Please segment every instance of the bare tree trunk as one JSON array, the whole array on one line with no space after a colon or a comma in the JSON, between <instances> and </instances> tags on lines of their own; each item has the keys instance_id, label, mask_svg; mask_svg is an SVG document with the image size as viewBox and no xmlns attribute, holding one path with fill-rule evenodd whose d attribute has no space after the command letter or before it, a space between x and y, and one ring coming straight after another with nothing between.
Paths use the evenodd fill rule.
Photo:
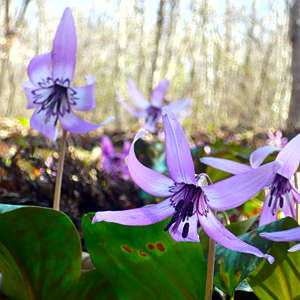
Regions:
<instances>
[{"instance_id":1,"label":"bare tree trunk","mask_svg":"<svg viewBox=\"0 0 300 300\"><path fill-rule=\"evenodd\" d=\"M5 10L4 23L5 21L4 27L5 31L4 35L5 43L3 50L4 54L4 57L1 63L0 72L0 97L3 91L4 85L4 79L7 72L8 80L14 80L14 76L13 71L10 65L10 53L15 37L16 39L17 31L23 24L27 8L31 0L23 0L22 6L16 19L13 23L11 20L10 15L10 10L11 0L5 0ZM16 84L11 82L9 84L11 88L10 89L9 100L7 104L7 109L6 114L11 112L14 105L15 92L15 88Z\"/></svg>"},{"instance_id":2,"label":"bare tree trunk","mask_svg":"<svg viewBox=\"0 0 300 300\"><path fill-rule=\"evenodd\" d=\"M292 91L290 103L288 116L287 125L289 129L293 129L299 127L300 115L300 26L299 22L300 16L300 0L295 0L290 10L290 31L289 33L292 46L292 77L293 75Z\"/></svg>"},{"instance_id":3,"label":"bare tree trunk","mask_svg":"<svg viewBox=\"0 0 300 300\"><path fill-rule=\"evenodd\" d=\"M120 42L120 16L121 16L120 12L121 0L119 0L118 3L119 16L117 26L117 36L115 42L115 48L113 74L112 82L114 83L114 90L117 90L119 80L120 72L120 57L121 53ZM121 124L120 123L120 116L119 103L117 100L116 95L114 98L115 100L113 106L115 120L114 122L116 126L116 128L120 128Z\"/></svg>"},{"instance_id":4,"label":"bare tree trunk","mask_svg":"<svg viewBox=\"0 0 300 300\"><path fill-rule=\"evenodd\" d=\"M139 62L137 72L137 78L136 83L137 81L138 86L142 86L141 85L142 80L141 80L143 69L144 71L145 65L144 67L145 58L143 46L144 40L144 24L145 20L144 5L144 0L137 0L136 5L136 11L137 15L139 15L141 19L140 21L139 34L139 51L138 60Z\"/></svg>"},{"instance_id":5,"label":"bare tree trunk","mask_svg":"<svg viewBox=\"0 0 300 300\"><path fill-rule=\"evenodd\" d=\"M164 10L165 0L160 0L159 10L158 10L156 26L156 31L154 49L153 55L152 57L151 68L148 81L147 84L148 84L148 88L149 94L151 94L153 86L153 81L154 73L156 69L158 55L163 26L164 16Z\"/></svg>"},{"instance_id":6,"label":"bare tree trunk","mask_svg":"<svg viewBox=\"0 0 300 300\"><path fill-rule=\"evenodd\" d=\"M169 0L170 9L170 13L167 36L169 36L168 37L166 41L165 50L164 60L162 68L162 77L164 78L166 75L168 71L170 63L172 59L173 52L173 48L174 32L176 32L176 28L178 17L178 12L179 0Z\"/></svg>"}]
</instances>

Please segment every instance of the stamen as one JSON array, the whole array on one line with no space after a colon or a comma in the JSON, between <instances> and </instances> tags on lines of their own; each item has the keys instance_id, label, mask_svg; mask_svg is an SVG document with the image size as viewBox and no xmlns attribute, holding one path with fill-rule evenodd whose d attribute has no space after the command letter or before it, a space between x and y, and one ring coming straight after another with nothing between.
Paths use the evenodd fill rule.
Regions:
<instances>
[{"instance_id":1,"label":"stamen","mask_svg":"<svg viewBox=\"0 0 300 300\"><path fill-rule=\"evenodd\" d=\"M189 223L185 223L183 229L182 233L182 237L185 238L188 236L189 228Z\"/></svg>"},{"instance_id":2,"label":"stamen","mask_svg":"<svg viewBox=\"0 0 300 300\"><path fill-rule=\"evenodd\" d=\"M280 208L282 208L284 203L284 199L283 196L280 196L279 204Z\"/></svg>"},{"instance_id":3,"label":"stamen","mask_svg":"<svg viewBox=\"0 0 300 300\"><path fill-rule=\"evenodd\" d=\"M175 207L176 212L177 211L181 210L182 207L184 203L184 200L180 200Z\"/></svg>"},{"instance_id":4,"label":"stamen","mask_svg":"<svg viewBox=\"0 0 300 300\"><path fill-rule=\"evenodd\" d=\"M191 201L188 205L187 210L187 216L191 217L193 214L194 203L192 202Z\"/></svg>"},{"instance_id":5,"label":"stamen","mask_svg":"<svg viewBox=\"0 0 300 300\"><path fill-rule=\"evenodd\" d=\"M268 206L269 207L271 207L273 196L272 195L272 191L269 199Z\"/></svg>"}]
</instances>

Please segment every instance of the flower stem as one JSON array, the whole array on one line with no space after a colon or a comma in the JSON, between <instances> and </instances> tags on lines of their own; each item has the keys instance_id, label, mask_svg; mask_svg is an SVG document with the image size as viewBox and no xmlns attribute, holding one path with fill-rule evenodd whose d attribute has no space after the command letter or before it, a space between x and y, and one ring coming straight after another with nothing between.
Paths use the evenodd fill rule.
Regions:
<instances>
[{"instance_id":1,"label":"flower stem","mask_svg":"<svg viewBox=\"0 0 300 300\"><path fill-rule=\"evenodd\" d=\"M60 209L60 200L61 192L62 178L63 172L64 162L66 147L66 141L67 131L66 131L63 129L62 141L61 146L59 157L59 163L56 178L55 190L54 195L53 205L53 209L58 210Z\"/></svg>"},{"instance_id":2,"label":"flower stem","mask_svg":"<svg viewBox=\"0 0 300 300\"><path fill-rule=\"evenodd\" d=\"M209 239L209 244L208 261L207 268L206 285L205 300L210 300L212 299L213 285L214 272L215 254L215 247L216 241L210 238Z\"/></svg>"},{"instance_id":3,"label":"flower stem","mask_svg":"<svg viewBox=\"0 0 300 300\"><path fill-rule=\"evenodd\" d=\"M299 225L300 225L300 206L298 202L296 200L296 220ZM294 181L296 189L299 190L298 188L298 184L297 171L294 176Z\"/></svg>"}]
</instances>

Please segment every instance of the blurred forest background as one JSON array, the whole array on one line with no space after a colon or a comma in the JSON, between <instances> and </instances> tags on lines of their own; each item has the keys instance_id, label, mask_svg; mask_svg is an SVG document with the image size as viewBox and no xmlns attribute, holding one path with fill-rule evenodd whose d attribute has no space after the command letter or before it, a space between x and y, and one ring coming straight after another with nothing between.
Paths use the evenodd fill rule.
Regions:
<instances>
[{"instance_id":1,"label":"blurred forest background","mask_svg":"<svg viewBox=\"0 0 300 300\"><path fill-rule=\"evenodd\" d=\"M270 127L285 128L287 124L292 88L291 62L292 58L292 45L289 35L289 11L294 1L282 0L127 0L76 1L52 0L0 0L0 20L1 24L0 49L0 115L10 117L30 117L32 112L26 109L26 98L21 85L27 80L26 68L30 60L35 54L48 52L57 26L65 6L71 6L75 18L78 38L77 67L73 85L84 85L84 75L90 74L97 78L96 89L97 109L85 115L85 119L99 122L114 114L118 118L108 126L116 128L121 125L125 130L131 127L137 122L119 105L115 94L117 89L128 101L127 78L131 76L143 93L148 97L152 88L165 77L171 80L171 84L166 97L167 101L174 101L183 98L193 98L192 115L184 121L188 130L226 128L236 131L251 129L263 131Z\"/></svg>"}]
</instances>

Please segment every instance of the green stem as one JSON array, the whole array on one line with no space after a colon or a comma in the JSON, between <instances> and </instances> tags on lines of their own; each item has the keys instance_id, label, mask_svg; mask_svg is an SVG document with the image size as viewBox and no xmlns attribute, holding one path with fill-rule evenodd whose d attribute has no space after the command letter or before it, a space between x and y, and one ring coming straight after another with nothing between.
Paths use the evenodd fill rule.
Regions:
<instances>
[{"instance_id":1,"label":"green stem","mask_svg":"<svg viewBox=\"0 0 300 300\"><path fill-rule=\"evenodd\" d=\"M66 141L67 131L66 131L63 129L62 141L61 146L59 157L59 163L56 178L55 190L54 195L53 205L53 209L58 210L60 209L60 200L61 192L62 178L63 172L64 162L66 147Z\"/></svg>"},{"instance_id":2,"label":"green stem","mask_svg":"<svg viewBox=\"0 0 300 300\"><path fill-rule=\"evenodd\" d=\"M214 272L215 254L215 247L216 243L213 239L209 238L209 244L208 261L207 268L206 285L205 300L210 300L212 299L213 285Z\"/></svg>"}]
</instances>

